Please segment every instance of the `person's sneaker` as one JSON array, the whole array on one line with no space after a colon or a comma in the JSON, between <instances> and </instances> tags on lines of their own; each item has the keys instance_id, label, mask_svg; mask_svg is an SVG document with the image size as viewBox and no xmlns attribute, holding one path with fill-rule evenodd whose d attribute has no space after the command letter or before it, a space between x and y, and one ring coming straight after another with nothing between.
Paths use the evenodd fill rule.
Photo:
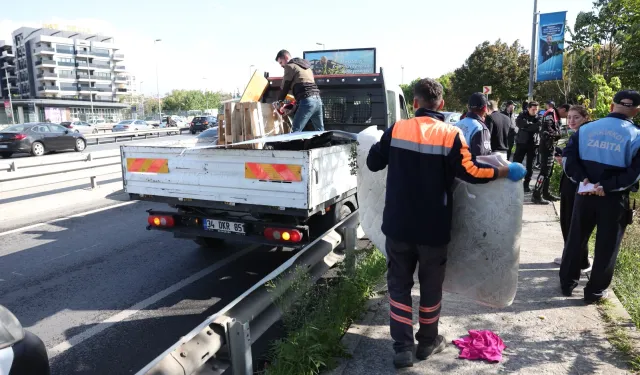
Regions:
<instances>
[{"instance_id":1,"label":"person's sneaker","mask_svg":"<svg viewBox=\"0 0 640 375\"><path fill-rule=\"evenodd\" d=\"M556 202L560 200L560 198L555 196L551 194L543 194L543 198L548 201L552 202Z\"/></svg>"},{"instance_id":2,"label":"person's sneaker","mask_svg":"<svg viewBox=\"0 0 640 375\"><path fill-rule=\"evenodd\" d=\"M572 295L573 290L571 288L561 287L562 294L567 297L571 297Z\"/></svg>"},{"instance_id":3,"label":"person's sneaker","mask_svg":"<svg viewBox=\"0 0 640 375\"><path fill-rule=\"evenodd\" d=\"M559 257L554 259L554 263L558 265L561 265L562 259L563 258Z\"/></svg>"},{"instance_id":4,"label":"person's sneaker","mask_svg":"<svg viewBox=\"0 0 640 375\"><path fill-rule=\"evenodd\" d=\"M534 193L532 197L532 203L540 205L546 205L550 204L550 202L544 199L539 195L537 195L534 191Z\"/></svg>"},{"instance_id":5,"label":"person's sneaker","mask_svg":"<svg viewBox=\"0 0 640 375\"><path fill-rule=\"evenodd\" d=\"M393 361L394 366L398 369L402 368L411 367L413 366L413 355L411 351L402 351L404 352L399 352L395 354Z\"/></svg>"},{"instance_id":6,"label":"person's sneaker","mask_svg":"<svg viewBox=\"0 0 640 375\"><path fill-rule=\"evenodd\" d=\"M430 344L425 344L419 343L416 350L416 358L420 360L425 360L430 356L441 352L445 349L446 345L445 339L442 335L438 335L436 339Z\"/></svg>"},{"instance_id":7,"label":"person's sneaker","mask_svg":"<svg viewBox=\"0 0 640 375\"><path fill-rule=\"evenodd\" d=\"M602 294L602 296L597 297L593 296L589 296L585 295L584 300L585 304L589 305L592 304L608 299L609 295L609 293L606 289Z\"/></svg>"},{"instance_id":8,"label":"person's sneaker","mask_svg":"<svg viewBox=\"0 0 640 375\"><path fill-rule=\"evenodd\" d=\"M586 268L581 270L581 273L584 274L590 273L592 271L592 267L591 265Z\"/></svg>"}]
</instances>

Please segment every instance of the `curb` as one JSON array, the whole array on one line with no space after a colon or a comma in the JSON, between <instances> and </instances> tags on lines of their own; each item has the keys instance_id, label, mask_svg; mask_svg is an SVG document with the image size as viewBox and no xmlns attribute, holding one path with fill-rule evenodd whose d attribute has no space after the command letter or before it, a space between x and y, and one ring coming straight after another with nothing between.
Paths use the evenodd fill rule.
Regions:
<instances>
[{"instance_id":1,"label":"curb","mask_svg":"<svg viewBox=\"0 0 640 375\"><path fill-rule=\"evenodd\" d=\"M353 356L361 341L365 336L361 333L373 321L379 310L384 304L387 295L386 284L386 272L384 276L384 281L377 285L375 289L376 296L368 300L365 307L366 312L362 318L352 322L349 328L345 333L340 341L349 357L345 358L339 358L337 367L331 370L321 373L324 375L341 375L345 374L346 367L349 361L351 356Z\"/></svg>"}]
</instances>

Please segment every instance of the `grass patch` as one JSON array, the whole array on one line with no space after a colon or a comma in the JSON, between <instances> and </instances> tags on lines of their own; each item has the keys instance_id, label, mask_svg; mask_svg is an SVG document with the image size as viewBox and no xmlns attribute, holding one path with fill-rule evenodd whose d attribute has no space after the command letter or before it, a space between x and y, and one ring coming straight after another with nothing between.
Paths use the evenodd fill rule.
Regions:
<instances>
[{"instance_id":1,"label":"grass patch","mask_svg":"<svg viewBox=\"0 0 640 375\"><path fill-rule=\"evenodd\" d=\"M302 270L295 270L296 274L290 291L276 301L281 306L286 306L286 302L294 295L298 297L295 303L284 310L283 321L286 333L285 337L272 343L269 356L269 364L264 371L268 375L315 375L328 368L335 366L337 358L348 356L340 340L352 322L364 312L366 301L374 294L374 288L381 280L387 269L385 257L375 248L359 251L357 264L354 273L349 273L345 266L347 259L338 266L338 276L329 284L313 284L307 273Z\"/></svg>"},{"instance_id":2,"label":"grass patch","mask_svg":"<svg viewBox=\"0 0 640 375\"><path fill-rule=\"evenodd\" d=\"M613 289L623 305L630 315L636 326L640 328L640 278L638 271L640 268L640 225L636 222L628 227L624 238L622 242L620 252L618 256L613 285Z\"/></svg>"},{"instance_id":3,"label":"grass patch","mask_svg":"<svg viewBox=\"0 0 640 375\"><path fill-rule=\"evenodd\" d=\"M629 336L627 330L619 325L614 314L612 313L613 307L612 302L605 300L598 303L600 312L604 320L607 324L606 331L609 341L614 347L625 355L625 358L631 370L636 373L640 372L640 354L636 350L633 343L633 339Z\"/></svg>"}]
</instances>

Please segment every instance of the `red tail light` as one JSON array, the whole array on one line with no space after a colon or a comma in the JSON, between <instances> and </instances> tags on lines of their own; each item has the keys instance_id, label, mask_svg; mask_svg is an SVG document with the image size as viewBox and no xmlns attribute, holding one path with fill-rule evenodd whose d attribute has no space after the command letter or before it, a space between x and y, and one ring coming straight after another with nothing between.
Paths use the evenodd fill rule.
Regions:
<instances>
[{"instance_id":1,"label":"red tail light","mask_svg":"<svg viewBox=\"0 0 640 375\"><path fill-rule=\"evenodd\" d=\"M268 239L273 240L284 242L289 242L296 243L301 241L303 236L301 232L295 229L273 228L266 228L264 232L264 236Z\"/></svg>"},{"instance_id":2,"label":"red tail light","mask_svg":"<svg viewBox=\"0 0 640 375\"><path fill-rule=\"evenodd\" d=\"M123 126L123 128L128 129L129 127L130 126L127 125Z\"/></svg>"},{"instance_id":3,"label":"red tail light","mask_svg":"<svg viewBox=\"0 0 640 375\"><path fill-rule=\"evenodd\" d=\"M148 223L150 226L157 227L172 227L175 225L175 221L173 217L174 216L160 215L150 215L148 218Z\"/></svg>"},{"instance_id":4,"label":"red tail light","mask_svg":"<svg viewBox=\"0 0 640 375\"><path fill-rule=\"evenodd\" d=\"M16 140L22 140L28 137L27 136L26 134L17 134L15 135L14 135L13 139Z\"/></svg>"}]
</instances>

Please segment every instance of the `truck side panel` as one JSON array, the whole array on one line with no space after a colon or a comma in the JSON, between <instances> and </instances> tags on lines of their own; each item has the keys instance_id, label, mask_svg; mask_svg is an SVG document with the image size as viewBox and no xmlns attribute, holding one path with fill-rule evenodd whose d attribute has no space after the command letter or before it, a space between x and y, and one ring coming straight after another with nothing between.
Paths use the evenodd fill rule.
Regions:
<instances>
[{"instance_id":1,"label":"truck side panel","mask_svg":"<svg viewBox=\"0 0 640 375\"><path fill-rule=\"evenodd\" d=\"M250 204L300 209L308 209L310 172L308 151L277 151L255 150L209 149L186 150L180 147L122 146L125 189L127 193L187 199L197 199L222 202ZM247 163L266 165L277 164L299 166L299 181L267 181L256 178L248 178L246 174ZM157 173L145 172L131 166L136 162L141 165L145 159L159 160L166 159L169 167Z\"/></svg>"},{"instance_id":2,"label":"truck side panel","mask_svg":"<svg viewBox=\"0 0 640 375\"><path fill-rule=\"evenodd\" d=\"M357 177L351 174L351 167L349 166L350 156L350 146L335 146L326 148L314 149L310 151L312 163L311 174L310 205L314 207L323 203L342 193L347 192L357 187ZM315 175L317 170L317 180Z\"/></svg>"}]
</instances>

